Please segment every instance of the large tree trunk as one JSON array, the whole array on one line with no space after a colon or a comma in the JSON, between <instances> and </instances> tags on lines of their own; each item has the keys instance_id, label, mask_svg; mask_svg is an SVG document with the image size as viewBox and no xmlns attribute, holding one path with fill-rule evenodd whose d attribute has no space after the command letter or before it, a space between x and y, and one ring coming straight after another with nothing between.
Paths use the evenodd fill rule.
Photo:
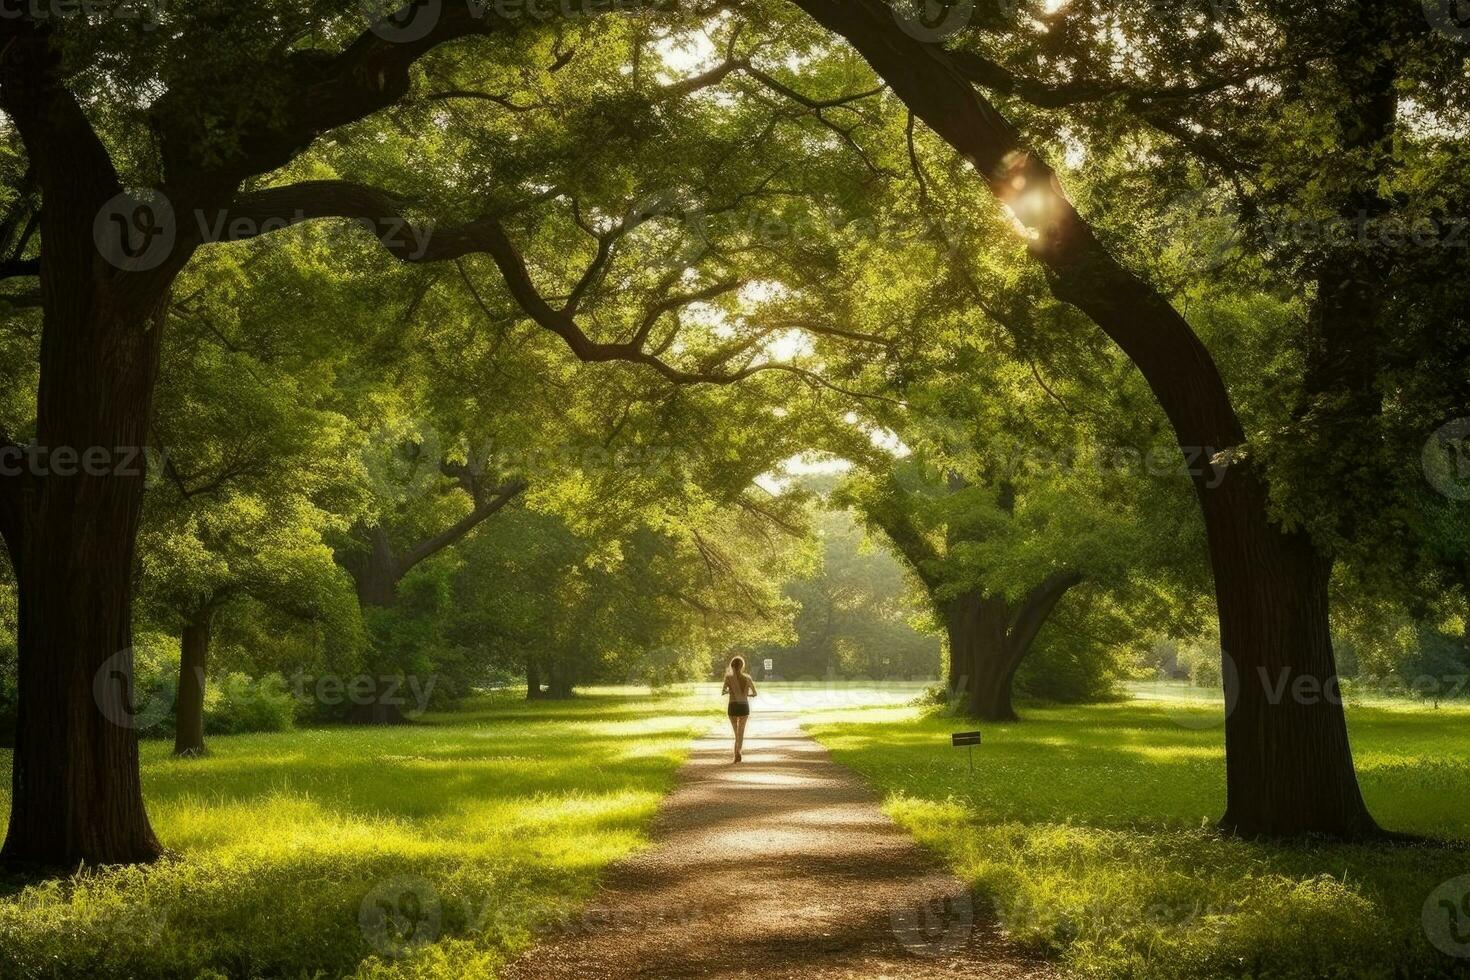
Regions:
<instances>
[{"instance_id":1,"label":"large tree trunk","mask_svg":"<svg viewBox=\"0 0 1470 980\"><path fill-rule=\"evenodd\" d=\"M369 531L369 550L346 565L354 581L360 602L363 607L390 608L396 604L396 588L405 571L401 569L390 545L386 531L379 526Z\"/></svg>"},{"instance_id":2,"label":"large tree trunk","mask_svg":"<svg viewBox=\"0 0 1470 980\"><path fill-rule=\"evenodd\" d=\"M204 733L204 702L213 613L209 607L203 607L184 628L181 640L181 655L176 707L176 733L174 756L196 756L205 754Z\"/></svg>"},{"instance_id":3,"label":"large tree trunk","mask_svg":"<svg viewBox=\"0 0 1470 980\"><path fill-rule=\"evenodd\" d=\"M535 657L528 655L526 662L527 700L534 700L543 698L544 694L541 687L541 678L539 665Z\"/></svg>"},{"instance_id":4,"label":"large tree trunk","mask_svg":"<svg viewBox=\"0 0 1470 980\"><path fill-rule=\"evenodd\" d=\"M1015 716L1010 712L1009 695L1000 696L1000 684L1003 668L1007 614L1004 600L984 597L979 591L962 594L949 601L946 612L946 624L952 669L959 672L952 695L958 702L962 694L965 713L987 720L1005 720Z\"/></svg>"},{"instance_id":5,"label":"large tree trunk","mask_svg":"<svg viewBox=\"0 0 1470 980\"><path fill-rule=\"evenodd\" d=\"M971 668L972 680L968 694L967 707L970 714L983 720L996 722L1013 721L1016 717L1012 704L1011 681L1014 674L1006 641L1009 607L1003 597L993 596L979 600L975 605L972 617L973 633Z\"/></svg>"},{"instance_id":6,"label":"large tree trunk","mask_svg":"<svg viewBox=\"0 0 1470 980\"><path fill-rule=\"evenodd\" d=\"M945 624L948 650L946 672L947 694L953 704L968 690L971 673L971 649L973 630L970 613L972 606L968 596L961 596L950 601L945 608Z\"/></svg>"},{"instance_id":7,"label":"large tree trunk","mask_svg":"<svg viewBox=\"0 0 1470 980\"><path fill-rule=\"evenodd\" d=\"M51 277L42 277L48 291L38 408L38 445L48 447L53 464L46 475L30 474L21 520L19 553L12 553L19 586L19 702L9 827L1 858L11 864L56 868L151 861L162 852L145 813L138 768L138 717L134 713L131 619L134 549L145 477L143 450L158 359L161 319L112 309L107 298L71 282L71 296L58 296ZM62 449L107 456L109 463L64 476L55 462ZM64 239L47 235L47 263L55 260L51 245Z\"/></svg>"},{"instance_id":8,"label":"large tree trunk","mask_svg":"<svg viewBox=\"0 0 1470 980\"><path fill-rule=\"evenodd\" d=\"M1019 668L1029 654L1041 629L1067 591L1082 581L1081 574L1070 571L1055 572L1028 593L1014 609L1002 604L989 614L1008 620L1003 627L1002 650L995 665L982 674L983 684L976 689L975 713L985 719L995 721L1012 721L1017 719L1013 704L1014 681Z\"/></svg>"},{"instance_id":9,"label":"large tree trunk","mask_svg":"<svg viewBox=\"0 0 1470 980\"><path fill-rule=\"evenodd\" d=\"M546 696L553 699L570 699L573 694L573 680L567 665L559 663L553 663L550 669L548 688Z\"/></svg>"},{"instance_id":10,"label":"large tree trunk","mask_svg":"<svg viewBox=\"0 0 1470 980\"><path fill-rule=\"evenodd\" d=\"M972 163L993 194L1028 228L1030 253L1046 266L1054 295L1086 313L1138 366L1171 422L1192 475L1207 529L1224 652L1238 670L1235 707L1226 718L1228 803L1222 826L1245 835L1283 836L1316 833L1352 838L1378 832L1357 786L1340 700L1295 692L1336 688L1336 674L1327 624L1327 563L1304 535L1285 532L1268 517L1268 489L1254 465L1234 454L1246 440L1221 377L1208 351L1164 297L1117 262L1066 198L1054 173L1020 138L1013 126L976 90L939 46L922 42L902 31L884 0L794 0L820 23L846 38L915 114ZM1289 684L1285 698L1276 695L1282 677Z\"/></svg>"},{"instance_id":11,"label":"large tree trunk","mask_svg":"<svg viewBox=\"0 0 1470 980\"><path fill-rule=\"evenodd\" d=\"M1225 660L1227 809L1220 826L1246 835L1289 836L1316 831L1353 839L1379 833L1361 796L1354 771L1328 626L1328 580L1330 565L1303 536L1283 534L1265 515L1264 500L1257 505L1208 521Z\"/></svg>"}]
</instances>

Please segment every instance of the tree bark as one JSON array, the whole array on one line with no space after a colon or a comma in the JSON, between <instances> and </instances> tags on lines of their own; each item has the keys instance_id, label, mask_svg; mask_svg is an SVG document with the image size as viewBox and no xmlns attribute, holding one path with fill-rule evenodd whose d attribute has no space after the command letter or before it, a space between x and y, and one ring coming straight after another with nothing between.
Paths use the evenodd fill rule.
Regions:
<instances>
[{"instance_id":1,"label":"tree bark","mask_svg":"<svg viewBox=\"0 0 1470 980\"><path fill-rule=\"evenodd\" d=\"M553 663L549 671L549 682L546 697L561 700L570 699L573 695L573 681L568 667L564 664Z\"/></svg>"},{"instance_id":2,"label":"tree bark","mask_svg":"<svg viewBox=\"0 0 1470 980\"><path fill-rule=\"evenodd\" d=\"M122 188L115 169L80 106L63 82L59 51L46 24L7 20L6 57L0 61L0 104L22 137L42 190L40 288L43 313L35 441L48 455L28 469L21 501L7 504L6 532L18 583L19 702L8 830L0 861L43 868L150 861L162 853L144 809L139 773L131 646L132 568L146 469L144 454L165 307L171 282L188 257L188 248L175 248L158 269L126 271L103 260L93 223Z\"/></svg>"},{"instance_id":3,"label":"tree bark","mask_svg":"<svg viewBox=\"0 0 1470 980\"><path fill-rule=\"evenodd\" d=\"M1018 721L1013 702L1014 679L1020 665L1030 651L1038 632L1067 591L1083 580L1080 573L1065 571L1052 574L1014 607L1000 597L987 597L976 590L950 601L947 622L952 661L958 659L965 665L967 680L962 682L967 713L986 721Z\"/></svg>"},{"instance_id":4,"label":"tree bark","mask_svg":"<svg viewBox=\"0 0 1470 980\"><path fill-rule=\"evenodd\" d=\"M1378 833L1358 790L1341 702L1337 697L1303 697L1291 691L1335 689L1336 672L1327 624L1327 563L1305 535L1284 531L1268 517L1268 490L1260 473L1234 453L1247 441L1215 363L1184 319L1158 292L1118 263L1066 198L1054 173L1020 138L1014 127L970 84L939 46L918 41L901 30L884 0L794 0L824 26L846 38L916 115L971 162L991 191L1027 229L1030 253L1046 267L1054 295L1088 315L1139 368L1174 428L1200 499L1214 571L1223 650L1239 672L1226 724L1228 806L1221 827L1249 836L1292 836L1314 833L1353 839ZM1278 696L1283 675L1290 686L1286 697Z\"/></svg>"},{"instance_id":5,"label":"tree bark","mask_svg":"<svg viewBox=\"0 0 1470 980\"><path fill-rule=\"evenodd\" d=\"M948 644L945 682L947 694L951 700L956 699L966 688L969 677L961 641L957 635L960 627L946 616L946 629Z\"/></svg>"},{"instance_id":6,"label":"tree bark","mask_svg":"<svg viewBox=\"0 0 1470 980\"><path fill-rule=\"evenodd\" d=\"M213 611L206 605L198 611L184 628L181 640L181 656L176 705L176 736L173 754L177 756L197 756L205 754L204 733L204 705L208 660L211 639Z\"/></svg>"},{"instance_id":7,"label":"tree bark","mask_svg":"<svg viewBox=\"0 0 1470 980\"><path fill-rule=\"evenodd\" d=\"M1009 606L1003 597L989 596L971 604L971 684L968 692L967 707L969 714L982 720L998 722L1016 720L1012 699L1010 679L1013 675L1006 639L1006 629L1010 614Z\"/></svg>"},{"instance_id":8,"label":"tree bark","mask_svg":"<svg viewBox=\"0 0 1470 980\"><path fill-rule=\"evenodd\" d=\"M535 657L528 655L526 662L527 700L535 700L543 698L544 694L541 687L541 679L539 665Z\"/></svg>"},{"instance_id":9,"label":"tree bark","mask_svg":"<svg viewBox=\"0 0 1470 980\"><path fill-rule=\"evenodd\" d=\"M345 565L354 580L360 604L367 608L390 608L396 604L396 586L406 572L399 569L399 564L394 555L385 530L381 527L374 527L368 533L369 550L365 555L355 556L355 560Z\"/></svg>"},{"instance_id":10,"label":"tree bark","mask_svg":"<svg viewBox=\"0 0 1470 980\"><path fill-rule=\"evenodd\" d=\"M948 677L951 705L956 705L963 699L967 709L973 682L973 665L976 658L975 652L979 634L978 624L980 596L973 594L965 594L952 599L944 606L944 617L949 655Z\"/></svg>"},{"instance_id":11,"label":"tree bark","mask_svg":"<svg viewBox=\"0 0 1470 980\"><path fill-rule=\"evenodd\" d=\"M134 713L131 622L133 557L145 475L143 449L158 358L161 318L114 308L106 297L73 282L71 297L57 298L47 309L42 345L37 444L48 448L50 462L44 475L34 474L19 536L24 544L13 556L19 589L19 702L9 827L1 858L10 863L54 867L151 861L162 852L145 813L138 770L137 719ZM110 463L63 474L58 451L83 455L92 450L107 454Z\"/></svg>"}]
</instances>

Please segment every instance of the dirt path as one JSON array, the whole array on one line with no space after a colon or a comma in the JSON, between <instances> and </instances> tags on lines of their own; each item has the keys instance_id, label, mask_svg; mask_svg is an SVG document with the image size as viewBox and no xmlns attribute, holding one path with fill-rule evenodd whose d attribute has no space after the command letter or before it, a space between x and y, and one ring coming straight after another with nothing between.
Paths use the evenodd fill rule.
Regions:
<instances>
[{"instance_id":1,"label":"dirt path","mask_svg":"<svg viewBox=\"0 0 1470 980\"><path fill-rule=\"evenodd\" d=\"M585 915L527 953L505 975L513 980L717 977L860 978L864 980L926 978L1052 977L1052 971L1007 949L987 915L972 906L967 891L878 809L876 796L799 729L794 715L757 714L750 721L742 764L730 765L728 726L698 741L656 823L654 847L612 868L604 889Z\"/></svg>"}]
</instances>

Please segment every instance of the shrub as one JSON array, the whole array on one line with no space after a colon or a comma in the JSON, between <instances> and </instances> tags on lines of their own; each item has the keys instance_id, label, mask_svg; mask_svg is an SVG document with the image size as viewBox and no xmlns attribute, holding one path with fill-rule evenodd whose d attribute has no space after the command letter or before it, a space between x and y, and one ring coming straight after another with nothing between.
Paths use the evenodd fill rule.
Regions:
<instances>
[{"instance_id":1,"label":"shrub","mask_svg":"<svg viewBox=\"0 0 1470 980\"><path fill-rule=\"evenodd\" d=\"M283 731L293 728L296 703L280 675L271 675L255 680L242 673L235 672L215 681L207 694L205 710L205 729L207 734L234 734L248 732Z\"/></svg>"},{"instance_id":2,"label":"shrub","mask_svg":"<svg viewBox=\"0 0 1470 980\"><path fill-rule=\"evenodd\" d=\"M1016 676L1016 693L1034 700L1059 703L1092 703L1116 699L1116 683L1123 671L1122 658L1117 654L1129 638L1127 626L1102 603L1083 601L1063 601L1042 629L1033 648L1021 665Z\"/></svg>"}]
</instances>

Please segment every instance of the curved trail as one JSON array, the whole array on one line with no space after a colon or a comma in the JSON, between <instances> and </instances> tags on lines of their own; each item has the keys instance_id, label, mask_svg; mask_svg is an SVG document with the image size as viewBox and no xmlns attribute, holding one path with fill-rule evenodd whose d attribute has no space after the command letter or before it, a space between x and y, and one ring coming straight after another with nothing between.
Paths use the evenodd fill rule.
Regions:
<instances>
[{"instance_id":1,"label":"curved trail","mask_svg":"<svg viewBox=\"0 0 1470 980\"><path fill-rule=\"evenodd\" d=\"M506 970L508 980L566 980L570 978L861 978L865 979L1053 977L1053 971L1008 949L984 910L972 907L967 889L879 810L874 794L801 731L793 714L755 714L748 727L742 764L731 765L728 725L698 740L672 794L664 802L654 828L654 846L613 867L600 895L575 923L543 941Z\"/></svg>"}]
</instances>

